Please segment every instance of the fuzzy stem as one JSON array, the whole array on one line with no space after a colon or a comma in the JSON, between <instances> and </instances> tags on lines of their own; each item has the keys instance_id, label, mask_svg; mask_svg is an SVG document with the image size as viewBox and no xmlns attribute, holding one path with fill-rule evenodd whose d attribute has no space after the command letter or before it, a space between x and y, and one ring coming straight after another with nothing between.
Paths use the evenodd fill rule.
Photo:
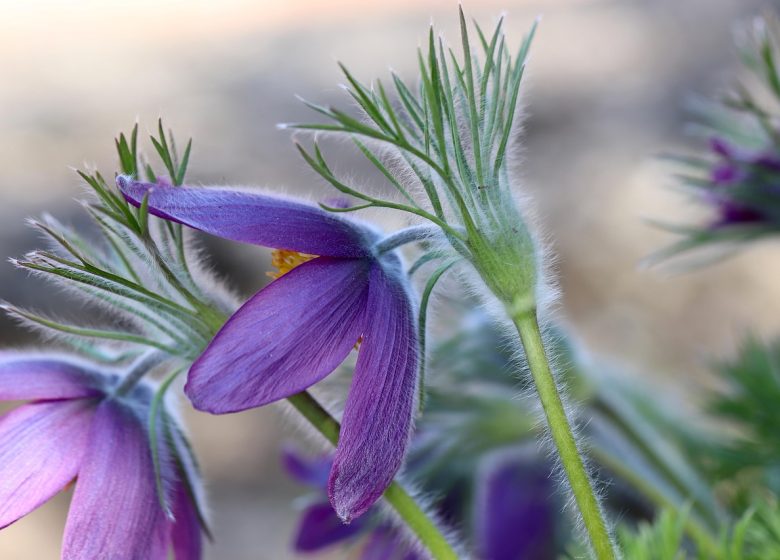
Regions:
<instances>
[{"instance_id":1,"label":"fuzzy stem","mask_svg":"<svg viewBox=\"0 0 780 560\"><path fill-rule=\"evenodd\" d=\"M424 224L405 228L385 237L375 244L374 249L377 254L382 254L400 247L406 244L426 240L441 234L441 227L434 225Z\"/></svg>"},{"instance_id":2,"label":"fuzzy stem","mask_svg":"<svg viewBox=\"0 0 780 560\"><path fill-rule=\"evenodd\" d=\"M392 482L385 492L384 497L414 534L427 549L435 560L457 560L458 556L436 525L401 485L396 482ZM340 428L339 423L307 390L287 398L288 402L327 440L335 446L338 444Z\"/></svg>"},{"instance_id":3,"label":"fuzzy stem","mask_svg":"<svg viewBox=\"0 0 780 560\"><path fill-rule=\"evenodd\" d=\"M124 378L114 392L117 397L126 394L140 382L142 378L170 357L169 353L157 350L153 350L142 355L136 362L131 365Z\"/></svg>"},{"instance_id":4,"label":"fuzzy stem","mask_svg":"<svg viewBox=\"0 0 780 560\"><path fill-rule=\"evenodd\" d=\"M569 482L595 555L598 560L613 560L617 558L612 542L589 476L584 465L546 354L538 323L535 309L516 314L512 317L521 339L529 366L543 407L549 428L564 470Z\"/></svg>"}]
</instances>

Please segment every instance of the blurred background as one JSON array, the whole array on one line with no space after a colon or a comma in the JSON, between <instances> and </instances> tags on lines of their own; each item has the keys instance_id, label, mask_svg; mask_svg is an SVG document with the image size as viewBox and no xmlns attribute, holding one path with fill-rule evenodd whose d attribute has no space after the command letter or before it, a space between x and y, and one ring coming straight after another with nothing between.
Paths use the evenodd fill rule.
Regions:
<instances>
[{"instance_id":1,"label":"blurred background","mask_svg":"<svg viewBox=\"0 0 780 560\"><path fill-rule=\"evenodd\" d=\"M466 12L488 27L505 11L509 36L516 46L536 15L544 14L524 86L525 124L523 152L517 155L518 185L534 195L542 222L557 256L563 297L560 314L592 351L615 360L683 402L714 382L707 374L708 363L731 354L748 327L759 336L780 331L780 319L765 302L780 299L775 242L766 242L714 267L678 276L662 268L640 269L638 261L672 240L643 220L690 221L694 208L675 190L670 168L654 155L684 147L685 99L695 94L710 94L728 84L737 64L731 41L734 24L760 12L764 3L752 0L482 0L465 3ZM0 2L0 256L18 256L40 244L34 233L23 225L25 217L47 211L68 223L82 223L76 199L84 191L71 167L95 164L109 177L115 169L113 138L139 120L142 130L152 130L161 115L181 140L195 138L189 178L200 183L259 185L322 198L331 193L299 159L287 132L276 130L275 123L315 118L293 95L324 103L349 104L337 85L342 79L334 62L341 59L363 81L385 76L390 66L411 82L415 75L415 49L424 39L431 20L448 37L456 37L456 0L369 0L69 1ZM296 515L290 499L302 492L280 473L278 454L280 440L291 435L288 421L272 407L225 418L188 414L211 494L216 538L208 557L237 560L294 558L288 550ZM0 533L0 559L57 559L68 498L66 494ZM57 314L77 316L79 308L56 291L22 274L0 260L0 297ZM247 295L262 285L269 265L266 253L203 239L216 267L234 276L234 287ZM382 183L352 154L336 151L336 168L378 187ZM0 346L34 344L34 338L0 316Z\"/></svg>"}]
</instances>

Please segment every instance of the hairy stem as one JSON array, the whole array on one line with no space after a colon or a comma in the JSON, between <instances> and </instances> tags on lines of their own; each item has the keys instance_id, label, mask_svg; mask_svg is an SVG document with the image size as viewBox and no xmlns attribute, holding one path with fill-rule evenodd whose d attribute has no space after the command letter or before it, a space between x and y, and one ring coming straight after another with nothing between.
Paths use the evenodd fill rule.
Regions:
<instances>
[{"instance_id":1,"label":"hairy stem","mask_svg":"<svg viewBox=\"0 0 780 560\"><path fill-rule=\"evenodd\" d=\"M393 508L414 534L427 549L435 560L457 560L458 556L436 525L417 503L399 483L393 481L384 494L384 498ZM299 413L306 418L313 427L327 440L335 446L338 444L340 425L338 421L330 415L309 392L303 391L287 399Z\"/></svg>"},{"instance_id":2,"label":"hairy stem","mask_svg":"<svg viewBox=\"0 0 780 560\"><path fill-rule=\"evenodd\" d=\"M124 395L134 388L142 378L170 357L170 353L157 350L152 350L142 355L136 362L132 364L125 377L117 388L115 389L114 394L118 396Z\"/></svg>"},{"instance_id":3,"label":"hairy stem","mask_svg":"<svg viewBox=\"0 0 780 560\"><path fill-rule=\"evenodd\" d=\"M593 550L598 560L613 560L617 559L599 503L594 492L591 480L586 470L580 453L546 354L538 323L535 308L515 315L513 319L521 339L532 375L544 410L548 425L562 465L569 482Z\"/></svg>"},{"instance_id":4,"label":"hairy stem","mask_svg":"<svg viewBox=\"0 0 780 560\"><path fill-rule=\"evenodd\" d=\"M405 244L427 240L441 234L441 229L434 225L424 224L410 227L398 231L381 239L374 247L377 254L382 254L400 247Z\"/></svg>"}]
</instances>

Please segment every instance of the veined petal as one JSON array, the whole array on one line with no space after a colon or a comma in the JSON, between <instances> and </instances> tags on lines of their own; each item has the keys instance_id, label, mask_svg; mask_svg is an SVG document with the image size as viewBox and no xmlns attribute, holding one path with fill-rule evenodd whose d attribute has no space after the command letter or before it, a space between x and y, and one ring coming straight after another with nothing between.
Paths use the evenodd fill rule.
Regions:
<instances>
[{"instance_id":1,"label":"veined petal","mask_svg":"<svg viewBox=\"0 0 780 560\"><path fill-rule=\"evenodd\" d=\"M213 413L229 413L263 405L302 391L330 373L347 357L363 331L363 315L368 289L370 262L362 259L336 259L321 257L302 264L261 290L232 316L191 368L185 390L196 408Z\"/></svg>"},{"instance_id":2,"label":"veined petal","mask_svg":"<svg viewBox=\"0 0 780 560\"><path fill-rule=\"evenodd\" d=\"M357 522L347 525L340 520L328 502L314 504L305 509L296 534L294 545L295 550L299 552L310 552L317 551L352 537L363 529L362 524Z\"/></svg>"},{"instance_id":3,"label":"veined petal","mask_svg":"<svg viewBox=\"0 0 780 560\"><path fill-rule=\"evenodd\" d=\"M0 400L9 400L66 399L96 396L100 394L101 376L74 362L69 362L62 358L11 353L2 352L0 356Z\"/></svg>"},{"instance_id":4,"label":"veined petal","mask_svg":"<svg viewBox=\"0 0 780 560\"><path fill-rule=\"evenodd\" d=\"M92 402L83 400L60 402L41 402L24 405L10 412L0 420L0 528L7 526L38 507L61 490L76 477L88 439L94 407Z\"/></svg>"},{"instance_id":5,"label":"veined petal","mask_svg":"<svg viewBox=\"0 0 780 560\"><path fill-rule=\"evenodd\" d=\"M227 239L280 249L287 249L315 255L350 258L369 256L374 234L367 228L305 202L282 197L222 188L205 188L171 187L133 181L121 176L116 180L119 188L130 203L139 206L148 194L149 213Z\"/></svg>"},{"instance_id":6,"label":"veined petal","mask_svg":"<svg viewBox=\"0 0 780 560\"><path fill-rule=\"evenodd\" d=\"M173 500L173 508L174 520L171 525L171 537L174 556L175 560L200 560L202 552L202 533L198 513L186 486L182 481L175 485Z\"/></svg>"},{"instance_id":7,"label":"veined petal","mask_svg":"<svg viewBox=\"0 0 780 560\"><path fill-rule=\"evenodd\" d=\"M348 521L361 515L381 496L400 467L407 447L411 431L418 366L418 348L413 309L406 289L400 282L388 276L377 263L371 270L369 294L365 321L367 325L364 333L353 380L343 416L340 438L328 486L329 496L335 510L343 520Z\"/></svg>"},{"instance_id":8,"label":"veined petal","mask_svg":"<svg viewBox=\"0 0 780 560\"><path fill-rule=\"evenodd\" d=\"M87 448L82 462L65 529L62 556L64 560L106 559L117 560L166 560L169 540L169 525L157 498L153 466L147 431L142 420L135 411L119 401L109 400L100 404L95 414Z\"/></svg>"}]
</instances>

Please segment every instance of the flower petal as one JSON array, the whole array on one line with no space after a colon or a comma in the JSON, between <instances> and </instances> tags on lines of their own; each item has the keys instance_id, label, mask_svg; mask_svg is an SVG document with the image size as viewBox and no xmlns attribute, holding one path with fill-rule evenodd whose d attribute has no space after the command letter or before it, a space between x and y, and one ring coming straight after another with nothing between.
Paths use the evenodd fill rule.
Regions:
<instances>
[{"instance_id":1,"label":"flower petal","mask_svg":"<svg viewBox=\"0 0 780 560\"><path fill-rule=\"evenodd\" d=\"M102 402L95 413L89 443L82 462L65 529L62 556L64 560L102 559L121 560L165 560L167 556L169 525L158 500L147 431L139 414L120 401L110 400Z\"/></svg>"},{"instance_id":2,"label":"flower petal","mask_svg":"<svg viewBox=\"0 0 780 560\"><path fill-rule=\"evenodd\" d=\"M343 416L341 433L328 488L331 503L341 518L348 521L363 514L383 493L400 467L407 447L411 431L418 366L418 348L413 309L407 291L400 281L389 277L377 263L371 270L369 293L365 320L367 327L364 333L353 380Z\"/></svg>"},{"instance_id":3,"label":"flower petal","mask_svg":"<svg viewBox=\"0 0 780 560\"><path fill-rule=\"evenodd\" d=\"M183 482L178 482L175 487L173 501L173 512L175 520L171 527L171 536L174 555L175 560L200 560L202 552L202 533L198 513L186 486Z\"/></svg>"},{"instance_id":4,"label":"flower petal","mask_svg":"<svg viewBox=\"0 0 780 560\"><path fill-rule=\"evenodd\" d=\"M332 545L350 539L364 528L361 523L344 524L335 513L329 502L314 504L305 509L295 538L294 549L299 552L310 552L317 551Z\"/></svg>"},{"instance_id":5,"label":"flower petal","mask_svg":"<svg viewBox=\"0 0 780 560\"><path fill-rule=\"evenodd\" d=\"M88 439L94 406L91 402L84 400L61 402L43 402L24 405L10 412L0 420L0 528L7 526L41 505L61 490L76 477Z\"/></svg>"},{"instance_id":6,"label":"flower petal","mask_svg":"<svg viewBox=\"0 0 780 560\"><path fill-rule=\"evenodd\" d=\"M245 304L232 316L191 368L185 390L196 408L213 413L228 413L263 405L300 392L332 372L347 356L362 333L363 313L367 294L369 262L362 259L335 259L320 257L300 265L263 289Z\"/></svg>"},{"instance_id":7,"label":"flower petal","mask_svg":"<svg viewBox=\"0 0 780 560\"><path fill-rule=\"evenodd\" d=\"M2 352L0 356L0 400L66 399L96 396L100 394L101 375L91 371L76 362L71 362L61 358L36 355L9 353Z\"/></svg>"},{"instance_id":8,"label":"flower petal","mask_svg":"<svg viewBox=\"0 0 780 560\"><path fill-rule=\"evenodd\" d=\"M183 429L176 419L170 418L166 428L165 440L160 441L169 441L172 445L171 452L175 454L174 461L179 468L179 476L181 484L185 490L198 522L198 527L208 534L209 530L209 525L206 494L200 469L190 443Z\"/></svg>"},{"instance_id":9,"label":"flower petal","mask_svg":"<svg viewBox=\"0 0 780 560\"><path fill-rule=\"evenodd\" d=\"M552 499L556 491L550 479L550 468L513 453L499 453L489 459L481 471L477 486L475 505L476 544L479 549L480 557L489 560L512 560L518 558L532 558L542 560L552 560L558 557L559 552L556 540L556 518L557 506Z\"/></svg>"},{"instance_id":10,"label":"flower petal","mask_svg":"<svg viewBox=\"0 0 780 560\"><path fill-rule=\"evenodd\" d=\"M315 488L322 489L326 488L330 470L332 465L332 460L329 456L309 457L305 456L292 446L285 446L282 451L282 463L285 470L292 478L299 482Z\"/></svg>"},{"instance_id":11,"label":"flower petal","mask_svg":"<svg viewBox=\"0 0 780 560\"><path fill-rule=\"evenodd\" d=\"M369 254L374 235L368 228L304 202L282 197L220 188L169 187L134 181L120 176L116 181L125 198L132 204L139 206L148 194L149 213L227 239L280 249L285 249L323 256L344 257L363 257Z\"/></svg>"}]
</instances>

